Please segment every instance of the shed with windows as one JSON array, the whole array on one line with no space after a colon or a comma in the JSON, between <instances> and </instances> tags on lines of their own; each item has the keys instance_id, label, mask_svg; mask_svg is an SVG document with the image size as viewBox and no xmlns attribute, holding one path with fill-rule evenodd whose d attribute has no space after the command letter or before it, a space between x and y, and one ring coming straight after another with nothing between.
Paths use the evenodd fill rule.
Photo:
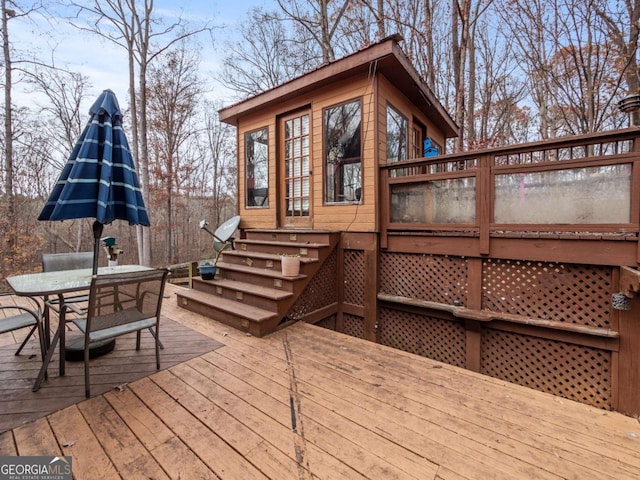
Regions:
<instances>
[{"instance_id":1,"label":"shed with windows","mask_svg":"<svg viewBox=\"0 0 640 480\"><path fill-rule=\"evenodd\" d=\"M379 164L424 156L442 151L447 138L457 136L457 126L423 81L399 47L397 37L393 36L265 92L219 111L220 120L238 127L239 215L242 219L241 228L295 228L339 231L378 232Z\"/></svg>"},{"instance_id":2,"label":"shed with windows","mask_svg":"<svg viewBox=\"0 0 640 480\"><path fill-rule=\"evenodd\" d=\"M594 406L640 415L640 321L640 174L640 128L635 128L443 155L442 147L458 128L419 77L392 37L273 89L222 110L219 118L238 127L239 213L242 220L235 250L224 252L215 281L192 279L194 289L178 294L179 305L261 337L294 321L303 321ZM280 272L283 252L300 256L300 275L289 277Z\"/></svg>"}]
</instances>

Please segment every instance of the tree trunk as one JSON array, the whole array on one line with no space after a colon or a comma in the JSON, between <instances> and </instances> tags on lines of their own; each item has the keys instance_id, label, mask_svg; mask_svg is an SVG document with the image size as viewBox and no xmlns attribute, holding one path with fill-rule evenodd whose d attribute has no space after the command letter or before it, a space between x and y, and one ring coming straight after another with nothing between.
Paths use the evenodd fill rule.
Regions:
<instances>
[{"instance_id":1,"label":"tree trunk","mask_svg":"<svg viewBox=\"0 0 640 480\"><path fill-rule=\"evenodd\" d=\"M425 0L424 7L424 32L426 32L426 46L427 54L426 52L427 64L426 69L427 81L428 87L435 91L436 77L435 54L434 43L434 30L433 19L434 7L430 0Z\"/></svg>"},{"instance_id":2,"label":"tree trunk","mask_svg":"<svg viewBox=\"0 0 640 480\"><path fill-rule=\"evenodd\" d=\"M10 272L9 266L15 249L17 232L15 203L13 181L14 168L13 163L13 127L12 122L13 118L12 105L12 66L8 30L8 14L6 6L6 0L1 0L2 16L2 29L3 49L4 71L4 98L5 106L4 110L5 119L4 123L5 149L5 183L4 181L6 207L5 216L8 229L6 238L4 240L4 250L2 260L2 273Z\"/></svg>"},{"instance_id":3,"label":"tree trunk","mask_svg":"<svg viewBox=\"0 0 640 480\"><path fill-rule=\"evenodd\" d=\"M472 146L476 140L475 123L476 84L476 56L475 45L475 26L472 31L473 33L469 35L467 40L468 44L467 52L468 60L468 84L465 89L468 93L467 103L466 104L466 137L467 145Z\"/></svg>"},{"instance_id":4,"label":"tree trunk","mask_svg":"<svg viewBox=\"0 0 640 480\"><path fill-rule=\"evenodd\" d=\"M470 0L462 0L462 4L457 0L453 0L452 17L452 46L455 96L456 100L455 105L455 120L460 129L460 134L455 143L454 148L455 152L459 152L463 150L465 139L465 92L466 84L465 80L468 38L469 6Z\"/></svg>"},{"instance_id":5,"label":"tree trunk","mask_svg":"<svg viewBox=\"0 0 640 480\"><path fill-rule=\"evenodd\" d=\"M376 18L378 41L386 37L385 19L384 10L385 0L378 0L377 5L377 13Z\"/></svg>"},{"instance_id":6,"label":"tree trunk","mask_svg":"<svg viewBox=\"0 0 640 480\"><path fill-rule=\"evenodd\" d=\"M143 188L143 198L146 206L150 205L150 194L149 189L150 181L148 155L147 119L146 104L146 98L147 94L146 90L147 50L141 57L139 77L140 115L139 114L140 136L140 148L139 169L141 173ZM142 252L141 265L151 266L151 241L149 227L142 227Z\"/></svg>"}]
</instances>

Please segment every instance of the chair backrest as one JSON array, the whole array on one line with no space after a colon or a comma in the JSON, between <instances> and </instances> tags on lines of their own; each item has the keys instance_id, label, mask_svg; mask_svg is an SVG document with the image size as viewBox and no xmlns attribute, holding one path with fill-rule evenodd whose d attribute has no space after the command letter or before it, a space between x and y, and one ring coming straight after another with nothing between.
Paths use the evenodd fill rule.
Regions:
<instances>
[{"instance_id":1,"label":"chair backrest","mask_svg":"<svg viewBox=\"0 0 640 480\"><path fill-rule=\"evenodd\" d=\"M90 288L86 328L87 332L94 332L108 328L123 327L125 331L127 326L136 322L151 321L156 324L159 320L163 297L168 271L164 269L155 269L132 272L100 275L93 276Z\"/></svg>"},{"instance_id":2,"label":"chair backrest","mask_svg":"<svg viewBox=\"0 0 640 480\"><path fill-rule=\"evenodd\" d=\"M67 270L72 270L86 268L92 268L93 264L93 252L89 251L90 252L74 252L68 253L46 254L42 254L42 263L43 271L47 272Z\"/></svg>"}]
</instances>

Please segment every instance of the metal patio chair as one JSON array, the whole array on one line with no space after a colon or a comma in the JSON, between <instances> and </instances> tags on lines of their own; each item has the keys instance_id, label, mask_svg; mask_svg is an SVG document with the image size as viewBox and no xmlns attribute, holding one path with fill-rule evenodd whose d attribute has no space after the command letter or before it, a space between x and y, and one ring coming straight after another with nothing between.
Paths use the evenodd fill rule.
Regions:
<instances>
[{"instance_id":1,"label":"metal patio chair","mask_svg":"<svg viewBox=\"0 0 640 480\"><path fill-rule=\"evenodd\" d=\"M92 268L93 262L93 251L86 252L76 252L49 254L42 254L42 266L43 272L50 272L68 270L74 270L86 268ZM82 314L88 300L88 294L81 293L68 296L64 296L64 301L57 297L44 296L44 307L43 316L45 329L46 343L50 343L50 311L52 310L60 316L61 302L63 302L67 308L77 313Z\"/></svg>"},{"instance_id":2,"label":"metal patio chair","mask_svg":"<svg viewBox=\"0 0 640 480\"><path fill-rule=\"evenodd\" d=\"M6 333L25 328L31 328L28 334L14 355L18 356L20 354L27 342L37 330L41 355L44 360L45 353L45 340L41 320L42 318L40 306L34 298L26 297L36 305L36 309L32 309L21 306L11 305L0 305L0 310L4 313L14 311L6 316L0 319L0 334Z\"/></svg>"},{"instance_id":3,"label":"metal patio chair","mask_svg":"<svg viewBox=\"0 0 640 480\"><path fill-rule=\"evenodd\" d=\"M160 359L159 323L164 290L168 274L167 270L147 270L125 273L98 275L93 277L91 284L86 318L72 320L84 335L85 393L87 398L90 398L89 351L91 343L131 333L136 331L136 350L140 350L141 330L151 329L155 344L156 368L160 369Z\"/></svg>"},{"instance_id":4,"label":"metal patio chair","mask_svg":"<svg viewBox=\"0 0 640 480\"><path fill-rule=\"evenodd\" d=\"M86 252L78 252L51 254L43 254L42 259L43 272L92 268L94 255L92 251ZM89 299L89 294L83 294L67 296L64 297L64 303L68 310L70 310L79 315L86 315L87 303ZM45 325L49 326L49 309L54 310L56 313L60 314L60 300L57 298L49 298L45 297L45 307L44 311ZM150 332L155 335L154 331L150 327ZM160 348L164 349L163 345L160 341Z\"/></svg>"},{"instance_id":5,"label":"metal patio chair","mask_svg":"<svg viewBox=\"0 0 640 480\"><path fill-rule=\"evenodd\" d=\"M93 252L78 252L51 254L42 254L42 262L43 272L48 272L68 270L73 270L87 268L92 268L93 262ZM65 304L69 305L88 302L88 294L81 294L68 297L65 297ZM58 298L45 298L45 305L59 313L60 304Z\"/></svg>"}]
</instances>

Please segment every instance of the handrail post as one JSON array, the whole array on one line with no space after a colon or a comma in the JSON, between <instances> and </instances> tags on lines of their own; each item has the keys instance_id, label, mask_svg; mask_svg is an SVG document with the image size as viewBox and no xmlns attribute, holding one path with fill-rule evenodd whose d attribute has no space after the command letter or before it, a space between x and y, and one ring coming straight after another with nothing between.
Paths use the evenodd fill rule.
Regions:
<instances>
[{"instance_id":1,"label":"handrail post","mask_svg":"<svg viewBox=\"0 0 640 480\"><path fill-rule=\"evenodd\" d=\"M476 193L477 208L479 233L479 253L482 255L489 255L490 251L490 239L491 205L493 204L494 194L491 178L491 170L493 159L493 155L489 154L484 154L479 157L477 184L478 189Z\"/></svg>"},{"instance_id":2,"label":"handrail post","mask_svg":"<svg viewBox=\"0 0 640 480\"><path fill-rule=\"evenodd\" d=\"M388 227L390 220L390 195L389 174L389 170L386 168L381 168L380 175L380 185L381 185L379 214L380 216L380 248L386 249L388 245Z\"/></svg>"},{"instance_id":3,"label":"handrail post","mask_svg":"<svg viewBox=\"0 0 640 480\"><path fill-rule=\"evenodd\" d=\"M632 205L637 205L637 200L640 193L640 167L640 162L634 160L632 171L632 178L631 195ZM632 150L635 154L640 155L640 137L637 136L633 138ZM632 208L631 212L636 215L630 220L635 224L640 224L640 209L636 209ZM640 265L640 232L637 239L636 254L636 262Z\"/></svg>"}]
</instances>

